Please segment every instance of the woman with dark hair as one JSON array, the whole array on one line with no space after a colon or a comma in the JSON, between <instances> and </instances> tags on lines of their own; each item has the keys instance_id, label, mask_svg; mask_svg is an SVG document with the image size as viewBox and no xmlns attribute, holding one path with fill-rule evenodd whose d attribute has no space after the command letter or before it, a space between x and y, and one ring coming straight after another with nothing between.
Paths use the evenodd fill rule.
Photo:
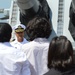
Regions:
<instances>
[{"instance_id":1,"label":"woman with dark hair","mask_svg":"<svg viewBox=\"0 0 75 75\"><path fill-rule=\"evenodd\" d=\"M49 37L51 34L52 28L50 24L45 18L41 18L37 16L37 18L36 16L33 20L29 21L29 23L27 25L26 31L30 39L30 41L34 40L36 38L49 38Z\"/></svg>"},{"instance_id":2,"label":"woman with dark hair","mask_svg":"<svg viewBox=\"0 0 75 75\"><path fill-rule=\"evenodd\" d=\"M43 75L75 75L75 66L73 60L73 48L71 42L64 36L60 36L58 37L54 37L50 43L48 53L48 68L50 69L49 72L48 72L45 74Z\"/></svg>"},{"instance_id":3,"label":"woman with dark hair","mask_svg":"<svg viewBox=\"0 0 75 75\"><path fill-rule=\"evenodd\" d=\"M10 41L11 37L12 30L11 26L7 23L0 23L0 42L6 42Z\"/></svg>"},{"instance_id":4,"label":"woman with dark hair","mask_svg":"<svg viewBox=\"0 0 75 75\"><path fill-rule=\"evenodd\" d=\"M31 75L42 75L47 72L47 64L46 66L47 62L46 63L47 59L47 55L49 44L49 43L48 39L51 34L52 28L50 24L45 18L35 17L35 18L28 22L27 26L26 31L30 39L30 42L23 45L22 50L23 48L23 50L26 54L29 61L31 65L30 64Z\"/></svg>"},{"instance_id":5,"label":"woman with dark hair","mask_svg":"<svg viewBox=\"0 0 75 75\"><path fill-rule=\"evenodd\" d=\"M11 26L7 23L0 23L0 75L31 75L29 67L29 63L26 58L26 54L24 53L20 50L18 50L12 47L9 42L11 38L12 30Z\"/></svg>"}]
</instances>

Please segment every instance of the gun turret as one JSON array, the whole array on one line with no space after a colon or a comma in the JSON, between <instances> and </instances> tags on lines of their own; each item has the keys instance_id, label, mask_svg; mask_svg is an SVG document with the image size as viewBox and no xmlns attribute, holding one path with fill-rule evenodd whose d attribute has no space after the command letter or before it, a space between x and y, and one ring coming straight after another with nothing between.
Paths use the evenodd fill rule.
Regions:
<instances>
[{"instance_id":1,"label":"gun turret","mask_svg":"<svg viewBox=\"0 0 75 75\"><path fill-rule=\"evenodd\" d=\"M27 25L27 24L30 20L36 16L45 17L47 20L48 18L48 22L50 20L51 22L50 15L51 11L49 6L46 0L17 0L17 3L20 9L20 22L25 25Z\"/></svg>"}]
</instances>

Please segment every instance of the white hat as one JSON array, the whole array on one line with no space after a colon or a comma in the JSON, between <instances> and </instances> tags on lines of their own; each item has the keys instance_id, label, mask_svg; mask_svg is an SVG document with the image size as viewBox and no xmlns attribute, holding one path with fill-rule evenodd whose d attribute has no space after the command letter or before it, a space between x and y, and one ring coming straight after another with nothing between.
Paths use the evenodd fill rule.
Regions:
<instances>
[{"instance_id":1,"label":"white hat","mask_svg":"<svg viewBox=\"0 0 75 75\"><path fill-rule=\"evenodd\" d=\"M25 25L21 24L17 24L17 26L16 24L14 28L15 32L22 32L26 29Z\"/></svg>"}]
</instances>

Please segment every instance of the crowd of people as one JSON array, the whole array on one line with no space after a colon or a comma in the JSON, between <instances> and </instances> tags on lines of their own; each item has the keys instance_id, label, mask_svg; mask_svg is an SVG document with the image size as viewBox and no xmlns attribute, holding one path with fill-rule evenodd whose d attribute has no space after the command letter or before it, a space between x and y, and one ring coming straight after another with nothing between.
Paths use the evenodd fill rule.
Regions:
<instances>
[{"instance_id":1,"label":"crowd of people","mask_svg":"<svg viewBox=\"0 0 75 75\"><path fill-rule=\"evenodd\" d=\"M12 31L12 30L11 26L7 23L0 23L0 69L1 67L0 71L0 74L3 75L63 75L61 74L66 75L74 75L75 73L75 68L73 54L73 48L71 43L67 38L66 36L62 36L64 35L57 37L59 36L54 37L51 41L48 41L49 36L50 37L52 30L50 23L44 18L36 17L30 21L29 22L25 30L24 26L22 29L22 24L18 24L18 26L15 26L15 30L16 36L18 36L16 40L19 42L12 41L14 42L11 42L10 42ZM22 41L18 41L18 39L21 35L24 39L23 35L24 31L26 31L30 39L30 41L24 41L26 42L22 44L22 42L23 40ZM20 43L21 43L21 44L17 44ZM13 43L13 45L11 44Z\"/></svg>"},{"instance_id":2,"label":"crowd of people","mask_svg":"<svg viewBox=\"0 0 75 75\"><path fill-rule=\"evenodd\" d=\"M75 68L73 52L73 48L72 44L69 39L65 36L64 35L56 36L52 38L50 38L52 33L52 25L51 21L44 17L36 16L35 17L28 21L26 26L20 23L21 24L14 25L16 26L12 29L11 25L7 23L0 23L0 69L0 75L75 75ZM14 30L16 38L12 41L10 41L12 36L12 31ZM29 39L28 41L26 38L24 38L25 31ZM48 37L51 40L50 42L48 39Z\"/></svg>"}]
</instances>

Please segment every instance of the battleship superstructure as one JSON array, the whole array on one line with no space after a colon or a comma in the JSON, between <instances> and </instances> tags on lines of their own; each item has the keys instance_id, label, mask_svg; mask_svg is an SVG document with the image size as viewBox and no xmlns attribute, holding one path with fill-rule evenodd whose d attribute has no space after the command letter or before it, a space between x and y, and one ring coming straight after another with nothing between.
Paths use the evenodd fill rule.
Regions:
<instances>
[{"instance_id":1,"label":"battleship superstructure","mask_svg":"<svg viewBox=\"0 0 75 75\"><path fill-rule=\"evenodd\" d=\"M11 24L13 26L18 23L19 23L19 9L16 3L16 0L12 0L11 2L10 15L9 20L9 24Z\"/></svg>"},{"instance_id":2,"label":"battleship superstructure","mask_svg":"<svg viewBox=\"0 0 75 75\"><path fill-rule=\"evenodd\" d=\"M9 19L9 23L12 27L13 28L16 24L20 23L19 18L19 9L16 3L16 0L12 0L11 3L10 14ZM15 39L14 30L12 33L12 39L11 40Z\"/></svg>"},{"instance_id":3,"label":"battleship superstructure","mask_svg":"<svg viewBox=\"0 0 75 75\"><path fill-rule=\"evenodd\" d=\"M47 0L49 4L50 8L51 6L52 14L52 18L53 28L58 36L63 35L64 35L71 41L74 48L75 50L75 42L72 36L71 35L70 31L69 30L69 13L71 2L73 0Z\"/></svg>"}]
</instances>

